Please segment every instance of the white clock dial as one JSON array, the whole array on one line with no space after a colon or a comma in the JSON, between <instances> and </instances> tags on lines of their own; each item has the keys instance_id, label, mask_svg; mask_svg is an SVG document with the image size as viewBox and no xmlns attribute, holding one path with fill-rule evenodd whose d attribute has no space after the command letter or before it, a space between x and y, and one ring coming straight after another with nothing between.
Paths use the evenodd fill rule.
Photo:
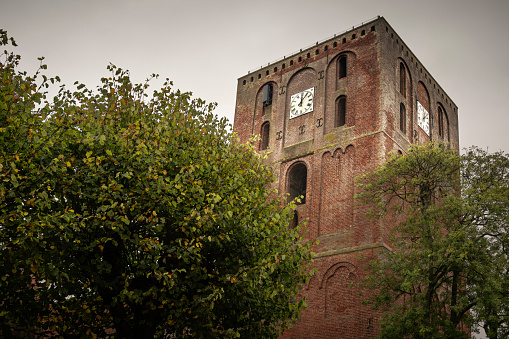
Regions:
<instances>
[{"instance_id":1,"label":"white clock dial","mask_svg":"<svg viewBox=\"0 0 509 339\"><path fill-rule=\"evenodd\" d=\"M291 96L290 111L290 119L300 116L302 113L302 93L298 93Z\"/></svg>"},{"instance_id":2,"label":"white clock dial","mask_svg":"<svg viewBox=\"0 0 509 339\"><path fill-rule=\"evenodd\" d=\"M314 93L314 88L312 88L302 92L302 113L305 114L310 112L313 111Z\"/></svg>"},{"instance_id":3,"label":"white clock dial","mask_svg":"<svg viewBox=\"0 0 509 339\"><path fill-rule=\"evenodd\" d=\"M418 126L422 128L426 133L428 136L429 134L429 114L427 110L417 101L418 121Z\"/></svg>"},{"instance_id":4,"label":"white clock dial","mask_svg":"<svg viewBox=\"0 0 509 339\"><path fill-rule=\"evenodd\" d=\"M291 96L290 105L290 120L299 116L313 111L314 107L314 88L311 88L304 91L295 94Z\"/></svg>"},{"instance_id":5,"label":"white clock dial","mask_svg":"<svg viewBox=\"0 0 509 339\"><path fill-rule=\"evenodd\" d=\"M425 132L429 135L429 116L427 115L426 114L423 118L423 128Z\"/></svg>"}]
</instances>

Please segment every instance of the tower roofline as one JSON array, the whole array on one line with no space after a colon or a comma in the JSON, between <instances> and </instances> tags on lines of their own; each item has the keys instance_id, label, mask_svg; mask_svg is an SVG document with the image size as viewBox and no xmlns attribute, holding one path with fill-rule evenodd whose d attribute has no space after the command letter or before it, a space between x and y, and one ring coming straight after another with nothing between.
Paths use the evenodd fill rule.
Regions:
<instances>
[{"instance_id":1,"label":"tower roofline","mask_svg":"<svg viewBox=\"0 0 509 339\"><path fill-rule=\"evenodd\" d=\"M386 21L382 16L378 15L378 16L368 20L368 21L362 23L354 26L346 30L335 34L324 39L320 40L315 43L299 49L298 51L295 51L275 60L272 61L265 65L260 66L260 67L249 70L247 74L257 71L261 70L274 64L293 57L301 53L311 49L319 45L335 39L342 36L347 34L361 27L366 25L371 24L377 21L382 20ZM245 76L240 77L239 79Z\"/></svg>"}]
</instances>

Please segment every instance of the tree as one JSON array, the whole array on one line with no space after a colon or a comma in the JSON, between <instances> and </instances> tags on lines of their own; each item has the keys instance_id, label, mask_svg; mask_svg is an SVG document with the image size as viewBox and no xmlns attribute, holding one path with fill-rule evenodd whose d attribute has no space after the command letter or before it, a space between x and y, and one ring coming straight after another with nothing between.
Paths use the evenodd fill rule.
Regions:
<instances>
[{"instance_id":1,"label":"tree","mask_svg":"<svg viewBox=\"0 0 509 339\"><path fill-rule=\"evenodd\" d=\"M294 204L285 205L274 190L269 189L273 177L250 146L237 143L226 122L213 114L214 105L172 89L169 80L150 97L147 93L148 84L132 84L126 71L109 65L110 77L102 79L102 85L95 93L79 83L75 92L62 88L52 102L45 104L43 88L58 79L42 78L40 87L35 85L38 79L16 71L18 56L5 52L6 62L1 64L0 115L0 259L1 325L17 325L41 333L69 336L104 336L113 329L119 338L183 337L275 337L297 319L305 301L290 302L309 277L307 266L310 256L308 244L298 241L301 228L289 229ZM6 32L1 31L2 44L8 44Z\"/></svg>"},{"instance_id":2,"label":"tree","mask_svg":"<svg viewBox=\"0 0 509 339\"><path fill-rule=\"evenodd\" d=\"M471 235L474 246L479 246L478 256L471 264L476 273L467 281L472 300L477 303L472 314L477 325L484 327L485 331L489 338L509 338L509 189L509 156L502 151L491 153L472 146L462 157L462 168L461 175L462 181L463 223L471 226Z\"/></svg>"},{"instance_id":3,"label":"tree","mask_svg":"<svg viewBox=\"0 0 509 339\"><path fill-rule=\"evenodd\" d=\"M411 146L406 156L392 155L386 163L375 171L357 179L362 191L357 197L360 201L371 205L370 216L385 229L390 229L389 250L382 252L377 260L371 262L367 286L377 291L369 301L376 307L384 310L381 333L384 338L455 338L466 337L472 322L484 323L490 338L497 338L497 334L507 336L508 317L507 313L509 278L507 248L509 197L509 158L501 152L490 154L477 148L470 148L462 158L445 144L430 143L423 146Z\"/></svg>"}]
</instances>

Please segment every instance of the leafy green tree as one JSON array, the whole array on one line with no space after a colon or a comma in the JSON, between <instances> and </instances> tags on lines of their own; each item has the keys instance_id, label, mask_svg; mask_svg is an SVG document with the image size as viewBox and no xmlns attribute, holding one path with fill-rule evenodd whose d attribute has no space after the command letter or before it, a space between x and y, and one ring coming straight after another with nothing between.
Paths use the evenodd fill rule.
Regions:
<instances>
[{"instance_id":1,"label":"leafy green tree","mask_svg":"<svg viewBox=\"0 0 509 339\"><path fill-rule=\"evenodd\" d=\"M52 102L45 104L42 89L57 79L30 77L15 70L20 57L4 52L5 62L1 64L0 113L0 301L0 323L4 326L16 325L40 333L90 337L111 335L122 338L183 337L275 337L296 320L304 304L303 300L292 302L301 286L309 277L310 246L298 240L302 226L288 229L294 204L285 205L275 190L269 189L274 177L249 145L238 145L226 122L213 114L214 105L192 98L190 94L172 90L168 81L150 97L147 93L148 84L132 84L126 71L110 65L110 75L95 92L80 84L74 92L62 88ZM7 34L1 31L2 44L8 44Z\"/></svg>"},{"instance_id":2,"label":"leafy green tree","mask_svg":"<svg viewBox=\"0 0 509 339\"><path fill-rule=\"evenodd\" d=\"M470 233L473 245L478 246L480 250L476 253L477 257L469 257L470 267L476 272L467 278L468 289L471 294L471 298L476 304L472 313L477 326L483 326L488 338L509 338L509 332L509 167L509 156L502 151L491 153L473 146L462 155L462 168L461 172L462 190L461 194L463 206L462 222L467 225L471 225Z\"/></svg>"},{"instance_id":3,"label":"leafy green tree","mask_svg":"<svg viewBox=\"0 0 509 339\"><path fill-rule=\"evenodd\" d=\"M357 197L361 202L372 205L370 215L384 230L388 230L390 250L380 253L379 258L371 263L367 286L378 291L370 301L375 307L384 309L381 334L385 338L457 338L466 337L472 322L483 323L490 337L507 336L508 272L507 242L509 201L509 158L501 152L490 154L477 148L470 148L462 158L444 144L429 143L423 146L411 146L406 156L392 155L388 161L374 172L358 178L358 184L362 191Z\"/></svg>"}]
</instances>

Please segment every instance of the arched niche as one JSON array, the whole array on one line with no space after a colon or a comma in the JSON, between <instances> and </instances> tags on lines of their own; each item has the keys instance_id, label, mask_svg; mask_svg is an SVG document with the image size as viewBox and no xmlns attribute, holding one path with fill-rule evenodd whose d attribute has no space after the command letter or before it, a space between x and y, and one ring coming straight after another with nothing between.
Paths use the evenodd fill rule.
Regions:
<instances>
[{"instance_id":1,"label":"arched niche","mask_svg":"<svg viewBox=\"0 0 509 339\"><path fill-rule=\"evenodd\" d=\"M309 127L315 125L315 113L321 108L321 96L317 92L317 73L313 68L307 67L297 72L290 78L285 92L286 95L284 134L284 147L289 146L294 144L312 139L314 136L314 129ZM294 118L290 119L290 109L291 99L293 95L300 93L313 87L314 94L313 107L312 111L298 116Z\"/></svg>"},{"instance_id":2,"label":"arched niche","mask_svg":"<svg viewBox=\"0 0 509 339\"><path fill-rule=\"evenodd\" d=\"M287 178L287 192L289 195L290 202L296 198L300 197L301 201L297 204L305 204L306 200L308 180L308 172L306 164L302 162L297 162L290 167L288 171Z\"/></svg>"}]
</instances>

